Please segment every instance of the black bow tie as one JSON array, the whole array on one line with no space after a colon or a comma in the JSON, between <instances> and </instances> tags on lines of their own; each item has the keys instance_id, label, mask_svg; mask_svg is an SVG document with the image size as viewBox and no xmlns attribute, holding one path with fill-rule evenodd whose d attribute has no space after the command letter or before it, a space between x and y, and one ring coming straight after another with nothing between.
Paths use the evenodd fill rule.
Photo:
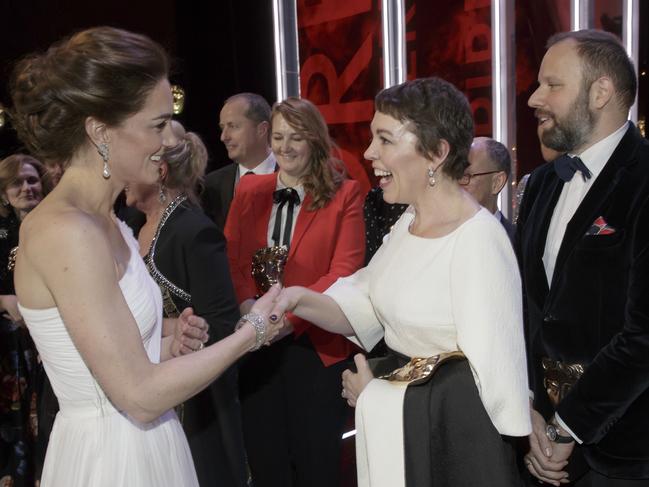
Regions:
<instances>
[{"instance_id":1,"label":"black bow tie","mask_svg":"<svg viewBox=\"0 0 649 487\"><path fill-rule=\"evenodd\" d=\"M292 228L294 207L300 204L300 197L296 190L292 188L284 188L273 192L273 202L279 205L277 209L272 237L275 245L281 245L280 240L281 227L283 210L288 202L287 213L284 231L283 245L288 246L290 245L290 241Z\"/></svg>"},{"instance_id":2,"label":"black bow tie","mask_svg":"<svg viewBox=\"0 0 649 487\"><path fill-rule=\"evenodd\" d=\"M554 160L554 169L558 176L565 182L567 182L571 180L578 169L581 172L584 182L593 177L591 172L579 157L572 157L565 154Z\"/></svg>"}]
</instances>

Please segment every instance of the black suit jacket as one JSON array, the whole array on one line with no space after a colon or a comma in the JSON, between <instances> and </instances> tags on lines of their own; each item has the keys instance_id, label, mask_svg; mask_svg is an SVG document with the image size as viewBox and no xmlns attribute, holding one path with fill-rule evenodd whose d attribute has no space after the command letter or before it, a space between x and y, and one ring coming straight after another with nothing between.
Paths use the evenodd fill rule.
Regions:
<instances>
[{"instance_id":1,"label":"black suit jacket","mask_svg":"<svg viewBox=\"0 0 649 487\"><path fill-rule=\"evenodd\" d=\"M517 248L521 264L525 298L530 380L535 392L535 406L547 419L553 412L543 385L541 358L545 356L568 363L582 363L586 365L585 373L558 407L558 414L584 443L581 451L591 468L605 475L623 478L649 478L649 144L630 123L629 128L568 224L559 252L552 282L548 287L542 259L549 224L563 185L550 163L538 168L530 177L521 206L518 223ZM586 235L597 217L602 217L616 232L606 235Z\"/></svg>"},{"instance_id":2,"label":"black suit jacket","mask_svg":"<svg viewBox=\"0 0 649 487\"><path fill-rule=\"evenodd\" d=\"M175 201L168 208L174 208L166 220L162 220L152 247L145 259L150 272L163 291L163 295L168 292L178 312L189 306L209 323L209 345L231 334L240 315L231 280L225 248L225 239L223 235L199 208L186 201L177 206ZM236 367L233 366L206 389L184 403L182 417L200 485L246 486L247 477L238 394Z\"/></svg>"},{"instance_id":3,"label":"black suit jacket","mask_svg":"<svg viewBox=\"0 0 649 487\"><path fill-rule=\"evenodd\" d=\"M234 192L235 181L237 173L238 165L234 163L231 163L208 174L205 178L203 191L201 195L201 201L204 211L214 222L221 231L224 231L225 224Z\"/></svg>"},{"instance_id":4,"label":"black suit jacket","mask_svg":"<svg viewBox=\"0 0 649 487\"><path fill-rule=\"evenodd\" d=\"M512 224L510 220L506 218L502 213L501 215L500 222L506 231L509 238L512 243L514 243L515 239L516 227Z\"/></svg>"}]
</instances>

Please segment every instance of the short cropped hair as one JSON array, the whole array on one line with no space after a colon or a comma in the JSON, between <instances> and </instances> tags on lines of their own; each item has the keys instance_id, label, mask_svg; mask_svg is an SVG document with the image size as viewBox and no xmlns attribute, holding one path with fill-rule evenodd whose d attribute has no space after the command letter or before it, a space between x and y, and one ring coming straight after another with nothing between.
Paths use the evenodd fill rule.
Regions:
<instances>
[{"instance_id":1,"label":"short cropped hair","mask_svg":"<svg viewBox=\"0 0 649 487\"><path fill-rule=\"evenodd\" d=\"M245 100L247 103L247 107L244 116L257 124L264 122L268 122L270 125L271 117L271 108L267 101L261 96L255 93L243 92L244 93L239 93L229 97L224 103L224 105L233 101L240 100Z\"/></svg>"},{"instance_id":2,"label":"short cropped hair","mask_svg":"<svg viewBox=\"0 0 649 487\"><path fill-rule=\"evenodd\" d=\"M495 165L496 170L505 172L509 178L511 171L511 156L507 148L500 142L488 137L485 141L486 152L488 157Z\"/></svg>"},{"instance_id":3,"label":"short cropped hair","mask_svg":"<svg viewBox=\"0 0 649 487\"><path fill-rule=\"evenodd\" d=\"M465 95L450 83L439 78L432 77L412 80L383 90L375 98L376 110L402 122L418 139L416 149L424 157L430 159L439 153L440 140L446 140L449 145L449 153L440 170L453 179L459 180L468 166L468 155L473 138L474 126L470 105Z\"/></svg>"}]
</instances>

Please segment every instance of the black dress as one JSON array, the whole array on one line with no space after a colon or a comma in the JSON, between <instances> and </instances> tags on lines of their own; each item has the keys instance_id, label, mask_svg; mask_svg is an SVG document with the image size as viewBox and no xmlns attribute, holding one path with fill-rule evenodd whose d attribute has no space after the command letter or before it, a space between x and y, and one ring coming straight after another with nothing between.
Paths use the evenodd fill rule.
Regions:
<instances>
[{"instance_id":1,"label":"black dress","mask_svg":"<svg viewBox=\"0 0 649 487\"><path fill-rule=\"evenodd\" d=\"M366 197L364 205L364 216L366 231L366 247L365 264L366 266L383 242L383 239L397 220L401 217L408 205L402 204L389 204L384 201L382 189L378 187L370 190Z\"/></svg>"},{"instance_id":2,"label":"black dress","mask_svg":"<svg viewBox=\"0 0 649 487\"><path fill-rule=\"evenodd\" d=\"M162 290L165 317L175 317L187 307L192 306L195 314L204 318L210 326L208 345L229 335L240 316L231 280L225 249L225 240L222 234L200 208L190 203L185 196L181 195L170 203L163 214L150 248L144 259L150 273ZM199 482L202 487L214 486L239 487L247 485L247 472L237 389L237 370L232 367L200 393L184 403L178 410L191 450Z\"/></svg>"},{"instance_id":3,"label":"black dress","mask_svg":"<svg viewBox=\"0 0 649 487\"><path fill-rule=\"evenodd\" d=\"M30 485L34 483L34 461L33 456L37 429L34 375L37 365L35 348L26 328L0 315L0 484L12 480L8 484L16 487ZM19 222L12 212L8 217L0 217L0 295L14 295L13 273L8 267L10 251L18 246L18 236Z\"/></svg>"}]
</instances>

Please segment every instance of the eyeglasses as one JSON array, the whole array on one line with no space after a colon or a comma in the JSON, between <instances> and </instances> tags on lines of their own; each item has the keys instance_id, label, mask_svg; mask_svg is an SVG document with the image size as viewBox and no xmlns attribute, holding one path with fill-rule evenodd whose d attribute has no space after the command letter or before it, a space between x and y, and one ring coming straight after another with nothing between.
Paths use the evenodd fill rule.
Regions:
<instances>
[{"instance_id":1,"label":"eyeglasses","mask_svg":"<svg viewBox=\"0 0 649 487\"><path fill-rule=\"evenodd\" d=\"M504 171L498 170L493 170L495 171L491 171L479 173L470 174L472 173L466 173L458 180L458 184L465 186L470 184L471 178L479 176L488 175L498 173Z\"/></svg>"}]
</instances>

